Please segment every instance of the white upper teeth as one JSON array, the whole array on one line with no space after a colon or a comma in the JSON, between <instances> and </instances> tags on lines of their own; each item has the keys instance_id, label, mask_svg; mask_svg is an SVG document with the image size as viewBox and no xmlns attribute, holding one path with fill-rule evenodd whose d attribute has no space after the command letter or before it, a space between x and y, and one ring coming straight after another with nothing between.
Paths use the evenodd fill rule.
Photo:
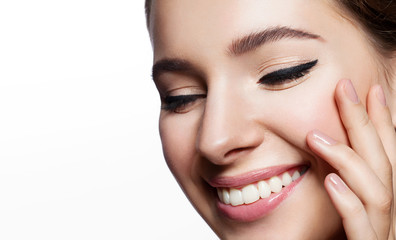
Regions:
<instances>
[{"instance_id":1,"label":"white upper teeth","mask_svg":"<svg viewBox=\"0 0 396 240\"><path fill-rule=\"evenodd\" d=\"M240 190L234 189L230 189L230 201L231 205L235 206L240 205L242 205L244 203L242 193Z\"/></svg>"},{"instance_id":2,"label":"white upper teeth","mask_svg":"<svg viewBox=\"0 0 396 240\"><path fill-rule=\"evenodd\" d=\"M272 192L277 193L281 191L282 189L282 181L279 177L275 176L271 178L270 177L269 184Z\"/></svg>"},{"instance_id":3,"label":"white upper teeth","mask_svg":"<svg viewBox=\"0 0 396 240\"><path fill-rule=\"evenodd\" d=\"M261 181L259 182L258 183L258 188L260 195L261 198L266 198L270 196L271 192L271 191L270 187L266 181Z\"/></svg>"},{"instance_id":4,"label":"white upper teeth","mask_svg":"<svg viewBox=\"0 0 396 240\"><path fill-rule=\"evenodd\" d=\"M282 177L282 182L284 186L287 186L293 181L291 176L287 172L283 174ZM297 172L298 174L298 171Z\"/></svg>"},{"instance_id":5,"label":"white upper teeth","mask_svg":"<svg viewBox=\"0 0 396 240\"><path fill-rule=\"evenodd\" d=\"M228 204L230 204L230 195L228 191L222 191L222 197L223 197L222 199L223 203Z\"/></svg>"},{"instance_id":6,"label":"white upper teeth","mask_svg":"<svg viewBox=\"0 0 396 240\"><path fill-rule=\"evenodd\" d=\"M292 179L293 181L299 178L300 176L300 172L296 171L295 171L292 176Z\"/></svg>"},{"instance_id":7,"label":"white upper teeth","mask_svg":"<svg viewBox=\"0 0 396 240\"><path fill-rule=\"evenodd\" d=\"M281 191L283 186L287 186L297 179L301 176L300 172L296 170L291 177L288 171L279 176L275 176L266 181L264 180L260 181L255 184L251 184L244 186L241 190L233 188L217 188L218 195L221 202L225 204L231 204L232 206L236 206L244 204L249 204L255 202L261 198L268 198L272 192L277 193Z\"/></svg>"},{"instance_id":8,"label":"white upper teeth","mask_svg":"<svg viewBox=\"0 0 396 240\"><path fill-rule=\"evenodd\" d=\"M249 185L248 185L243 188L242 187L242 192L243 200L245 204L249 204L254 202L258 200L260 196L259 197L259 192L256 186L255 186L251 184Z\"/></svg>"}]
</instances>

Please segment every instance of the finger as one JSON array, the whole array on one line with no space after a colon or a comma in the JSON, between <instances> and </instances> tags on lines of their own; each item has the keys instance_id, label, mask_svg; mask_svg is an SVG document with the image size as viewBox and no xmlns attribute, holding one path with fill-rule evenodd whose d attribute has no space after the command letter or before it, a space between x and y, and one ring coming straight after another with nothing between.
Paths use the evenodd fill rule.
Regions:
<instances>
[{"instance_id":1,"label":"finger","mask_svg":"<svg viewBox=\"0 0 396 240\"><path fill-rule=\"evenodd\" d=\"M372 87L368 95L367 106L369 116L373 123L381 140L384 147L386 153L391 163L396 163L396 133L395 128L393 125L391 115L388 107L387 106L386 100L383 89L380 85L375 85L377 86Z\"/></svg>"},{"instance_id":2,"label":"finger","mask_svg":"<svg viewBox=\"0 0 396 240\"><path fill-rule=\"evenodd\" d=\"M338 143L333 139L317 130L308 133L307 142L310 148L321 158L327 162L338 171L341 176L350 188L360 200L366 209L372 225L377 233L382 236L388 236L391 218L391 213L392 195L368 164L366 161L365 161L350 148L344 144Z\"/></svg>"},{"instance_id":3,"label":"finger","mask_svg":"<svg viewBox=\"0 0 396 240\"><path fill-rule=\"evenodd\" d=\"M363 205L359 199L345 184L340 177L333 173L327 176L325 180L325 187L334 205L342 219L343 224L348 240L377 239L376 234L371 224L368 216Z\"/></svg>"},{"instance_id":4,"label":"finger","mask_svg":"<svg viewBox=\"0 0 396 240\"><path fill-rule=\"evenodd\" d=\"M382 87L378 85L371 87L367 99L367 107L369 116L373 123L381 140L384 147L385 151L392 166L393 184L393 196L396 192L396 174L394 174L396 166L396 133L393 125L391 116ZM393 238L396 237L395 232L396 226L394 222L391 231L391 235ZM394 210L393 215L393 219L396 219L396 213Z\"/></svg>"},{"instance_id":5,"label":"finger","mask_svg":"<svg viewBox=\"0 0 396 240\"><path fill-rule=\"evenodd\" d=\"M368 95L368 108L368 113L375 127L384 147L387 156L392 166L392 172L394 173L396 166L396 133L392 121L389 109L387 105L384 93L382 87L376 84L370 91ZM396 193L396 184L394 184L393 189L393 193ZM393 174L393 183L396 181L396 174Z\"/></svg>"},{"instance_id":6,"label":"finger","mask_svg":"<svg viewBox=\"0 0 396 240\"><path fill-rule=\"evenodd\" d=\"M359 156L366 161L381 180L388 190L392 189L391 165L385 152L385 150L374 126L367 113L365 108L359 99L353 86L351 80L341 80L337 85L335 95L341 118L346 130L352 147Z\"/></svg>"}]
</instances>

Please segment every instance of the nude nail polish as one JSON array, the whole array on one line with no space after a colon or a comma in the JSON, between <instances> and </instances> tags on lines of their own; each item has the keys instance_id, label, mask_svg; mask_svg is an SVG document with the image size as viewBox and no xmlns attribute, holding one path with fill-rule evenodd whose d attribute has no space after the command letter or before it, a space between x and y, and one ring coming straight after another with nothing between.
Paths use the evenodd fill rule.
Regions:
<instances>
[{"instance_id":1,"label":"nude nail polish","mask_svg":"<svg viewBox=\"0 0 396 240\"><path fill-rule=\"evenodd\" d=\"M327 145L334 145L338 142L337 141L330 137L318 130L313 130L315 131L312 131L314 138L315 141L326 144Z\"/></svg>"},{"instance_id":2,"label":"nude nail polish","mask_svg":"<svg viewBox=\"0 0 396 240\"><path fill-rule=\"evenodd\" d=\"M330 181L335 189L339 192L345 192L347 190L347 186L346 185L342 180L337 174L332 173L328 175Z\"/></svg>"},{"instance_id":3,"label":"nude nail polish","mask_svg":"<svg viewBox=\"0 0 396 240\"><path fill-rule=\"evenodd\" d=\"M352 80L348 80L350 79L346 80L344 86L344 90L347 96L353 103L357 104L359 103L359 99L355 89L351 81Z\"/></svg>"}]
</instances>

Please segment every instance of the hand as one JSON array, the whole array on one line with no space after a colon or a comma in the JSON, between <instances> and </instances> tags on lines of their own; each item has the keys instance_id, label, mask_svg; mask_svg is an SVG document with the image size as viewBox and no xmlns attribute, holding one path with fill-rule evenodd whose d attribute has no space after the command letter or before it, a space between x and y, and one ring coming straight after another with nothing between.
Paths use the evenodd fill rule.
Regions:
<instances>
[{"instance_id":1,"label":"hand","mask_svg":"<svg viewBox=\"0 0 396 240\"><path fill-rule=\"evenodd\" d=\"M396 135L386 103L381 86L376 85L371 88L367 97L367 112L364 106L359 100L350 80L341 80L336 87L335 97L341 118L348 135L351 147L336 141L324 134L316 130L309 133L307 137L307 142L312 151L338 171L338 175L334 173L329 174L325 180L325 187L334 205L342 219L344 229L349 240L380 239L378 240L395 239L395 223L392 216L394 195L392 173L392 165L396 168Z\"/></svg>"}]
</instances>

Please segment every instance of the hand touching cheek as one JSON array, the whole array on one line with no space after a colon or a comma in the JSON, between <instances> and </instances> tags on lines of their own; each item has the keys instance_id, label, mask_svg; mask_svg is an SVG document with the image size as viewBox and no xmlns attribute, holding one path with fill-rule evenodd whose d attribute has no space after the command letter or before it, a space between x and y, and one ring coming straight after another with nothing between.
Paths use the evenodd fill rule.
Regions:
<instances>
[{"instance_id":1,"label":"hand touching cheek","mask_svg":"<svg viewBox=\"0 0 396 240\"><path fill-rule=\"evenodd\" d=\"M336 87L335 97L341 118L348 135L351 147L342 144L316 129L307 135L307 142L310 148L322 159L330 164L338 173L330 173L325 180L325 187L343 222L344 228L349 239L394 239L394 229L392 216L393 194L392 169L391 162L396 162L396 135L382 88L378 85L372 87L368 93L367 104L367 111L359 99L350 80L341 80Z\"/></svg>"}]
</instances>

